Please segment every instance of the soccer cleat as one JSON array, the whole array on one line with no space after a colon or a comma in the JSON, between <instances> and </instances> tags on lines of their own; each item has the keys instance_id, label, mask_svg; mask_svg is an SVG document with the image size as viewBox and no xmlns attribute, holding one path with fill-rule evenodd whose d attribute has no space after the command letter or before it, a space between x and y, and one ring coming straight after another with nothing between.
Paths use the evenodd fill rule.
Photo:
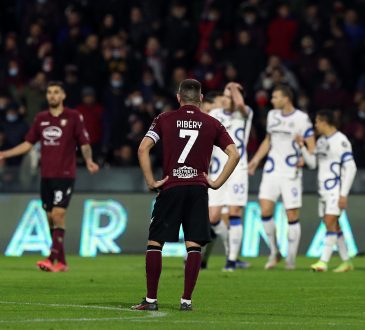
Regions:
<instances>
[{"instance_id":1,"label":"soccer cleat","mask_svg":"<svg viewBox=\"0 0 365 330\"><path fill-rule=\"evenodd\" d=\"M280 252L276 252L278 253L274 255L270 255L268 260L264 267L265 270L268 270L274 268L279 263L282 258Z\"/></svg>"},{"instance_id":2,"label":"soccer cleat","mask_svg":"<svg viewBox=\"0 0 365 330\"><path fill-rule=\"evenodd\" d=\"M333 271L333 272L338 273L346 272L350 271L354 269L354 267L351 261L350 260L342 262L338 267L336 267Z\"/></svg>"},{"instance_id":3,"label":"soccer cleat","mask_svg":"<svg viewBox=\"0 0 365 330\"><path fill-rule=\"evenodd\" d=\"M296 267L295 264L291 263L286 263L285 268L287 270L295 270Z\"/></svg>"},{"instance_id":4,"label":"soccer cleat","mask_svg":"<svg viewBox=\"0 0 365 330\"><path fill-rule=\"evenodd\" d=\"M242 261L238 259L236 262L236 269L246 269L251 267L251 263L250 263L246 261Z\"/></svg>"},{"instance_id":5,"label":"soccer cleat","mask_svg":"<svg viewBox=\"0 0 365 330\"><path fill-rule=\"evenodd\" d=\"M53 266L53 270L51 271L56 272L66 272L70 269L69 268L67 265L60 262L59 262Z\"/></svg>"},{"instance_id":6,"label":"soccer cleat","mask_svg":"<svg viewBox=\"0 0 365 330\"><path fill-rule=\"evenodd\" d=\"M236 269L236 262L234 261L227 260L225 267L221 270L224 272L234 272Z\"/></svg>"},{"instance_id":7,"label":"soccer cleat","mask_svg":"<svg viewBox=\"0 0 365 330\"><path fill-rule=\"evenodd\" d=\"M36 263L38 268L43 271L49 272L53 272L54 270L54 266L52 262L48 259L44 259L46 260L39 261Z\"/></svg>"},{"instance_id":8,"label":"soccer cleat","mask_svg":"<svg viewBox=\"0 0 365 330\"><path fill-rule=\"evenodd\" d=\"M147 302L146 298L143 298L142 302L139 304L131 306L131 309L134 310L140 310L153 311L157 311L158 309L157 299L155 302L151 303Z\"/></svg>"},{"instance_id":9,"label":"soccer cleat","mask_svg":"<svg viewBox=\"0 0 365 330\"><path fill-rule=\"evenodd\" d=\"M191 303L189 304L185 302L183 303L181 303L180 306L180 311L192 311L192 305Z\"/></svg>"},{"instance_id":10,"label":"soccer cleat","mask_svg":"<svg viewBox=\"0 0 365 330\"><path fill-rule=\"evenodd\" d=\"M328 268L327 263L320 260L319 261L315 263L310 266L313 271L316 272L326 272Z\"/></svg>"}]
</instances>

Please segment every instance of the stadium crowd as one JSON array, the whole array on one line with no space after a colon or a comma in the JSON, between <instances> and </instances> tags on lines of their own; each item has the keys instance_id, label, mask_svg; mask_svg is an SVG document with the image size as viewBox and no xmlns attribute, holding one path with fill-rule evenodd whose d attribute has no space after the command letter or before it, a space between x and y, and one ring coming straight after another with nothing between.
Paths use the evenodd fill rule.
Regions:
<instances>
[{"instance_id":1,"label":"stadium crowd","mask_svg":"<svg viewBox=\"0 0 365 330\"><path fill-rule=\"evenodd\" d=\"M222 89L228 81L238 81L245 87L245 100L255 111L254 121L248 147L249 156L254 153L265 134L266 113L271 107L271 91L279 84L287 84L295 91L297 107L309 113L312 118L318 109L330 109L335 113L339 127L350 138L358 167L365 167L365 25L365 2L361 0L333 1L303 1L236 0L230 1L196 0L175 1L153 0L100 1L82 0L67 1L55 0L1 1L0 9L0 151L14 146L22 141L36 113L45 109L45 88L49 80L64 80L67 96L65 105L81 112L90 135L95 158L106 166L137 166L136 151L154 116L177 107L175 96L178 84L188 76L202 82L204 92ZM3 161L1 167L19 165L23 160L19 157ZM158 152L155 159L159 161Z\"/></svg>"}]
</instances>

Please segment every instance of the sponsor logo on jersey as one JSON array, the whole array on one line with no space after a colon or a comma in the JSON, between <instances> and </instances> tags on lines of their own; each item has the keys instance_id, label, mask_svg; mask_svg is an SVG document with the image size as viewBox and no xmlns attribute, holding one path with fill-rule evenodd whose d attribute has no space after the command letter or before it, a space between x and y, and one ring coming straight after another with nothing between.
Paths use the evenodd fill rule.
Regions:
<instances>
[{"instance_id":1,"label":"sponsor logo on jersey","mask_svg":"<svg viewBox=\"0 0 365 330\"><path fill-rule=\"evenodd\" d=\"M50 122L48 121L42 121L40 124L40 126L46 126L50 124Z\"/></svg>"},{"instance_id":2,"label":"sponsor logo on jersey","mask_svg":"<svg viewBox=\"0 0 365 330\"><path fill-rule=\"evenodd\" d=\"M62 127L66 126L67 123L67 119L61 119L60 124Z\"/></svg>"},{"instance_id":3,"label":"sponsor logo on jersey","mask_svg":"<svg viewBox=\"0 0 365 330\"><path fill-rule=\"evenodd\" d=\"M198 175L197 170L192 168L192 167L183 166L176 169L173 169L173 176L178 178L185 179L196 177Z\"/></svg>"},{"instance_id":4,"label":"sponsor logo on jersey","mask_svg":"<svg viewBox=\"0 0 365 330\"><path fill-rule=\"evenodd\" d=\"M45 128L42 133L44 140L45 138L44 145L51 146L56 146L60 144L58 140L60 139L62 135L62 131L59 127L55 126L50 126L46 128Z\"/></svg>"}]
</instances>

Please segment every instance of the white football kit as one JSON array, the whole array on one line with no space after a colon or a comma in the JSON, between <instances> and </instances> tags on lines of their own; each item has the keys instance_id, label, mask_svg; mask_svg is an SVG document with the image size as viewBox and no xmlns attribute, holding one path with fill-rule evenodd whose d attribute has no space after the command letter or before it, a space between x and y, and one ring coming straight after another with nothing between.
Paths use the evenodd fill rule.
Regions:
<instances>
[{"instance_id":1,"label":"white football kit","mask_svg":"<svg viewBox=\"0 0 365 330\"><path fill-rule=\"evenodd\" d=\"M286 209L295 209L302 207L302 169L297 167L297 163L301 156L299 145L295 141L295 136L299 135L307 138L313 135L313 126L307 114L297 109L285 116L280 109L274 109L269 111L267 119L267 132L270 136L270 141L271 145L266 162L264 166L262 179L259 190L259 199L267 199L276 202L281 195L284 205Z\"/></svg>"},{"instance_id":2,"label":"white football kit","mask_svg":"<svg viewBox=\"0 0 365 330\"><path fill-rule=\"evenodd\" d=\"M221 122L233 140L240 154L240 161L231 175L225 183L217 190L209 189L209 206L221 206L225 205L240 206L245 206L247 202L248 194L247 154L246 149L252 123L253 113L252 109L248 106L248 115L246 118L240 111L228 112L221 108L211 110L209 114ZM209 177L214 181L222 171L228 157L220 148L214 147L213 149L209 173Z\"/></svg>"},{"instance_id":3,"label":"white football kit","mask_svg":"<svg viewBox=\"0 0 365 330\"><path fill-rule=\"evenodd\" d=\"M320 196L319 203L319 216L322 217L326 214L339 216L341 212L338 204L340 196L347 196L349 192L356 173L356 165L353 158L351 143L343 133L337 131L330 136L322 136L317 140L314 157L310 157L305 151L303 154L305 160L312 169L318 166L318 191Z\"/></svg>"}]
</instances>

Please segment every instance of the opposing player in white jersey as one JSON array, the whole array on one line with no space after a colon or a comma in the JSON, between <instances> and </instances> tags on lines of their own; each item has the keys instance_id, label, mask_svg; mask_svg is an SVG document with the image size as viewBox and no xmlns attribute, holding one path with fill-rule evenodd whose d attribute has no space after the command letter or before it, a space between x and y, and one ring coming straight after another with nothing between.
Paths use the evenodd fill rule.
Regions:
<instances>
[{"instance_id":1,"label":"opposing player in white jersey","mask_svg":"<svg viewBox=\"0 0 365 330\"><path fill-rule=\"evenodd\" d=\"M321 136L317 141L314 155L309 153L301 137L297 137L297 141L301 148L304 159L308 166L313 169L318 166L318 187L320 199L319 200L319 216L324 220L327 231L325 238L323 251L319 261L310 266L313 271L327 271L327 265L330 259L335 245L337 244L340 256L343 261L333 272L344 272L354 269L350 260L343 234L338 221L342 210L347 207L347 197L349 193L356 174L356 165L353 157L351 144L345 135L336 129L333 112L329 110L322 110L317 113L315 126L317 131Z\"/></svg>"},{"instance_id":2,"label":"opposing player in white jersey","mask_svg":"<svg viewBox=\"0 0 365 330\"><path fill-rule=\"evenodd\" d=\"M226 225L222 220L222 207L227 206L229 210L228 245L227 262L224 271L234 271L238 265L241 268L245 268L250 264L243 262L237 263L238 256L241 248L243 232L242 220L243 208L247 204L248 186L247 161L246 147L248 140L252 123L253 113L252 109L245 104L244 99L240 91L242 88L238 83L229 83L224 90L221 108L212 109L209 114L220 121L227 130L237 147L240 153L241 159L235 170L227 181L221 188L215 191L209 188L209 207L210 219L213 231L224 240ZM213 180L221 173L223 167L227 160L226 155L217 148L213 148L209 177Z\"/></svg>"},{"instance_id":3,"label":"opposing player in white jersey","mask_svg":"<svg viewBox=\"0 0 365 330\"><path fill-rule=\"evenodd\" d=\"M286 212L288 220L288 252L286 262L286 269L295 269L295 261L300 239L301 231L299 220L299 211L302 205L302 169L303 161L301 157L299 145L294 141L297 135L302 136L311 154L314 150L315 142L312 124L307 114L293 107L293 94L289 87L283 85L275 88L271 99L274 109L270 110L267 117L267 135L249 164L249 174L253 175L260 161L268 154L259 190L259 199L263 226L270 243L270 255L264 269L270 269L276 266L281 259L276 237L276 227L273 218L273 214L276 201L281 196Z\"/></svg>"}]
</instances>

